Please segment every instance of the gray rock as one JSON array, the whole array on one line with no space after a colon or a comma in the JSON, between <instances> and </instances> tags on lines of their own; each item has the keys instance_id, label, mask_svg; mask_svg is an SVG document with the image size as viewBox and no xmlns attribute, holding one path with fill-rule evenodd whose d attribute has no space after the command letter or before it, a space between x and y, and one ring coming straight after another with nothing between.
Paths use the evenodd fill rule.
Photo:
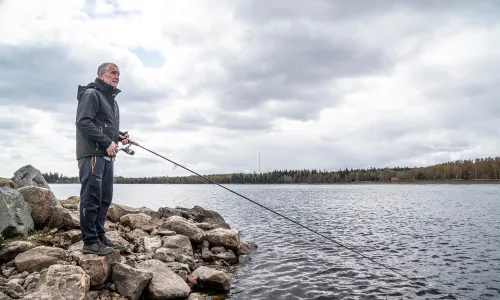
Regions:
<instances>
[{"instance_id":1,"label":"gray rock","mask_svg":"<svg viewBox=\"0 0 500 300\"><path fill-rule=\"evenodd\" d=\"M156 249L161 247L162 245L162 241L160 237L156 236L154 237L144 237L143 240L144 247L147 252L154 252Z\"/></svg>"},{"instance_id":2,"label":"gray rock","mask_svg":"<svg viewBox=\"0 0 500 300\"><path fill-rule=\"evenodd\" d=\"M118 250L123 253L132 253L134 246L128 242L128 241L121 237L120 233L117 231L107 231L105 234L108 239L115 245L118 247Z\"/></svg>"},{"instance_id":3,"label":"gray rock","mask_svg":"<svg viewBox=\"0 0 500 300\"><path fill-rule=\"evenodd\" d=\"M68 240L72 243L74 243L78 242L82 240L82 236L81 231L80 229L72 229L74 230L67 231L63 233L63 237L67 240Z\"/></svg>"},{"instance_id":4,"label":"gray rock","mask_svg":"<svg viewBox=\"0 0 500 300\"><path fill-rule=\"evenodd\" d=\"M80 228L79 213L59 206L55 208L54 213L51 218L47 221L46 226L50 228L56 228L66 230L76 229Z\"/></svg>"},{"instance_id":5,"label":"gray rock","mask_svg":"<svg viewBox=\"0 0 500 300\"><path fill-rule=\"evenodd\" d=\"M177 216L172 216L167 219L161 226L161 228L173 231L177 233L188 237L192 242L199 243L202 241L205 235L205 232L194 224L189 222L185 219L181 217Z\"/></svg>"},{"instance_id":6,"label":"gray rock","mask_svg":"<svg viewBox=\"0 0 500 300\"><path fill-rule=\"evenodd\" d=\"M21 193L17 190L7 187L0 187L0 234L5 238L10 238L18 236L27 236L34 231L34 223L31 214L31 208L24 200Z\"/></svg>"},{"instance_id":7,"label":"gray rock","mask_svg":"<svg viewBox=\"0 0 500 300\"><path fill-rule=\"evenodd\" d=\"M120 218L120 223L124 226L126 226L132 229L132 230L137 229L142 229L147 226L150 225L151 220L150 216L143 213L140 213L136 214L129 214L125 215Z\"/></svg>"},{"instance_id":8,"label":"gray rock","mask_svg":"<svg viewBox=\"0 0 500 300\"><path fill-rule=\"evenodd\" d=\"M176 261L180 263L188 265L191 270L198 268L198 265L192 257L185 255L179 255L181 256L176 256Z\"/></svg>"},{"instance_id":9,"label":"gray rock","mask_svg":"<svg viewBox=\"0 0 500 300\"><path fill-rule=\"evenodd\" d=\"M112 273L112 279L116 286L117 290L120 294L128 299L133 300L137 300L142 294L144 289L148 286L151 281L153 277L153 273L149 271L141 270L133 268L126 264L118 263L113 266Z\"/></svg>"},{"instance_id":10,"label":"gray rock","mask_svg":"<svg viewBox=\"0 0 500 300\"><path fill-rule=\"evenodd\" d=\"M153 259L156 259L166 263L170 262L174 262L176 258L176 254L171 249L163 248L158 248L154 254L152 256Z\"/></svg>"},{"instance_id":11,"label":"gray rock","mask_svg":"<svg viewBox=\"0 0 500 300\"><path fill-rule=\"evenodd\" d=\"M226 291L230 291L230 286L229 279L228 275L221 271L217 270L204 266L200 266L191 273L198 278L198 283L202 285L203 287L208 288L212 288L221 290Z\"/></svg>"},{"instance_id":12,"label":"gray rock","mask_svg":"<svg viewBox=\"0 0 500 300\"><path fill-rule=\"evenodd\" d=\"M107 218L114 223L120 221L121 217L126 215L129 214L134 214L143 213L152 217L156 215L156 212L148 208L144 207L139 208L135 208L124 205L112 203L109 208L107 214Z\"/></svg>"},{"instance_id":13,"label":"gray rock","mask_svg":"<svg viewBox=\"0 0 500 300\"><path fill-rule=\"evenodd\" d=\"M11 260L15 258L17 255L35 247L33 243L25 241L13 241L8 244L4 245L4 246L0 251L0 263L6 262Z\"/></svg>"},{"instance_id":14,"label":"gray rock","mask_svg":"<svg viewBox=\"0 0 500 300\"><path fill-rule=\"evenodd\" d=\"M11 179L5 178L0 177L0 187L4 187L2 186L8 187L14 189L15 189L15 185L13 181Z\"/></svg>"},{"instance_id":15,"label":"gray rock","mask_svg":"<svg viewBox=\"0 0 500 300\"><path fill-rule=\"evenodd\" d=\"M236 252L237 255L247 255L257 250L257 248L258 248L256 244L248 242L244 240L240 240L240 245Z\"/></svg>"},{"instance_id":16,"label":"gray rock","mask_svg":"<svg viewBox=\"0 0 500 300\"><path fill-rule=\"evenodd\" d=\"M190 288L182 278L174 272L168 268L166 264L158 260L146 260L139 264L138 268L152 273L153 277L147 289L151 298L156 299L167 299L186 298L190 293Z\"/></svg>"},{"instance_id":17,"label":"gray rock","mask_svg":"<svg viewBox=\"0 0 500 300\"><path fill-rule=\"evenodd\" d=\"M16 256L14 261L17 269L22 272L24 271L31 272L39 271L52 265L65 261L66 257L65 251L59 248L43 246L39 246L28 250Z\"/></svg>"},{"instance_id":18,"label":"gray rock","mask_svg":"<svg viewBox=\"0 0 500 300\"><path fill-rule=\"evenodd\" d=\"M205 232L207 241L213 246L222 246L227 249L231 249L236 250L240 247L240 238L239 231L232 229L228 229L218 228L211 230Z\"/></svg>"},{"instance_id":19,"label":"gray rock","mask_svg":"<svg viewBox=\"0 0 500 300\"><path fill-rule=\"evenodd\" d=\"M6 288L5 291L7 295L14 299L19 299L23 296L25 292L24 288L20 285L15 283L10 282L6 284Z\"/></svg>"},{"instance_id":20,"label":"gray rock","mask_svg":"<svg viewBox=\"0 0 500 300\"><path fill-rule=\"evenodd\" d=\"M53 193L49 188L44 188L36 186L26 186L18 189L18 191L22 194L24 201L30 205L31 209L31 216L35 224L36 228L43 228L45 223L54 215L54 211L56 207L62 207L56 197Z\"/></svg>"},{"instance_id":21,"label":"gray rock","mask_svg":"<svg viewBox=\"0 0 500 300\"><path fill-rule=\"evenodd\" d=\"M50 187L39 170L30 165L26 165L17 170L14 174L13 180L15 185L17 189L27 186L36 186L50 189Z\"/></svg>"},{"instance_id":22,"label":"gray rock","mask_svg":"<svg viewBox=\"0 0 500 300\"><path fill-rule=\"evenodd\" d=\"M35 292L24 297L23 299L30 300L85 300L90 287L90 277L85 273L81 267L69 265L51 265L41 278L38 286Z\"/></svg>"},{"instance_id":23,"label":"gray rock","mask_svg":"<svg viewBox=\"0 0 500 300\"><path fill-rule=\"evenodd\" d=\"M176 255L179 255L184 254L193 257L193 250L192 245L188 237L181 235L178 234L174 236L168 236L162 237L162 241L163 243L162 247L172 249Z\"/></svg>"},{"instance_id":24,"label":"gray rock","mask_svg":"<svg viewBox=\"0 0 500 300\"><path fill-rule=\"evenodd\" d=\"M197 293L194 293L190 294L187 300L206 300L205 296L201 295L203 294Z\"/></svg>"},{"instance_id":25,"label":"gray rock","mask_svg":"<svg viewBox=\"0 0 500 300\"><path fill-rule=\"evenodd\" d=\"M0 291L0 300L10 300L13 298L11 298L3 293L4 292Z\"/></svg>"},{"instance_id":26,"label":"gray rock","mask_svg":"<svg viewBox=\"0 0 500 300\"><path fill-rule=\"evenodd\" d=\"M168 218L172 216L179 216L184 218L187 219L189 218L189 214L183 210L165 207L162 207L158 209L158 217L167 219Z\"/></svg>"},{"instance_id":27,"label":"gray rock","mask_svg":"<svg viewBox=\"0 0 500 300\"><path fill-rule=\"evenodd\" d=\"M223 217L218 213L212 210L207 210L203 208L200 206L195 206L191 209L183 209L186 211L190 214L192 219L196 222L201 223L205 223L216 224L220 226L221 228L230 229L230 228L229 224L227 224Z\"/></svg>"}]
</instances>

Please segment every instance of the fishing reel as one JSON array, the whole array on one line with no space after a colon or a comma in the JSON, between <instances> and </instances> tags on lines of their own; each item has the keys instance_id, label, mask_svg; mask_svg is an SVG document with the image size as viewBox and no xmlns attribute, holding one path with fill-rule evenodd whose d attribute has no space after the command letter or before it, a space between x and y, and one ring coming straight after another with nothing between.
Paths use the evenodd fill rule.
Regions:
<instances>
[{"instance_id":1,"label":"fishing reel","mask_svg":"<svg viewBox=\"0 0 500 300\"><path fill-rule=\"evenodd\" d=\"M130 155L134 155L135 154L135 150L129 147L133 144L130 144L125 147L121 148L119 148L117 152L122 151L123 151L128 154Z\"/></svg>"}]
</instances>

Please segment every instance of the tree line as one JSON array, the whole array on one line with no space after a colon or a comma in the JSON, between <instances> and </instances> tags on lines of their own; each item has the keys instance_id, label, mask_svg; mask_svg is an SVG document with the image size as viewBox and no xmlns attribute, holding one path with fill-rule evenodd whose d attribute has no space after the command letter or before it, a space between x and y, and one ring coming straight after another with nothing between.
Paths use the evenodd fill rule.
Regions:
<instances>
[{"instance_id":1,"label":"tree line","mask_svg":"<svg viewBox=\"0 0 500 300\"><path fill-rule=\"evenodd\" d=\"M500 180L500 157L488 157L471 160L457 160L425 167L401 167L385 168L351 169L346 168L335 171L309 169L293 170L278 170L261 173L240 173L203 175L211 180L220 184L325 184L367 182L417 182L421 181L480 180ZM115 176L115 183L122 184L196 184L211 183L206 180L194 175L189 176L166 176L144 177L131 177ZM62 174L49 172L42 174L48 183L79 183L78 177L67 177Z\"/></svg>"}]
</instances>

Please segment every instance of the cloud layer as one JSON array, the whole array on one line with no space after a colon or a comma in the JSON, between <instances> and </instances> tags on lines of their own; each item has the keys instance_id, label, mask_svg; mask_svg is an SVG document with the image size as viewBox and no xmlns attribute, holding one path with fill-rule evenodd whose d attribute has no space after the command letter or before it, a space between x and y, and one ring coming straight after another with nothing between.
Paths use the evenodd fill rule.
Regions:
<instances>
[{"instance_id":1,"label":"cloud layer","mask_svg":"<svg viewBox=\"0 0 500 300\"><path fill-rule=\"evenodd\" d=\"M75 153L74 121L77 86L93 81L99 63L111 60L119 65L121 74L119 102L123 129L144 146L201 173L257 172L260 152L262 170L309 168L328 169L427 165L445 161L498 155L500 106L496 87L500 77L496 71L500 65L500 24L497 17L500 7L496 1L412 1L355 1L273 1L269 3L250 1L185 1L176 3L159 1L94 1L0 1L0 138L4 151L0 176L11 177L14 171L29 163L45 172L56 171L72 177L78 174ZM188 175L188 173L139 148L135 156L119 156L115 174L123 176Z\"/></svg>"}]
</instances>

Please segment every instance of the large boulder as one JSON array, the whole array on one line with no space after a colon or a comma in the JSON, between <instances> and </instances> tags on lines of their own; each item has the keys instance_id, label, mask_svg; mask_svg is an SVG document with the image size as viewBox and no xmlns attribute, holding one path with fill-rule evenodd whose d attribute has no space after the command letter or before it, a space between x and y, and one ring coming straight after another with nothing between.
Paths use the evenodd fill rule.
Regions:
<instances>
[{"instance_id":1,"label":"large boulder","mask_svg":"<svg viewBox=\"0 0 500 300\"><path fill-rule=\"evenodd\" d=\"M0 187L0 234L5 238L9 238L19 236L28 236L30 232L34 231L34 223L31 214L31 207L25 202L21 193L17 190L7 187Z\"/></svg>"},{"instance_id":2,"label":"large boulder","mask_svg":"<svg viewBox=\"0 0 500 300\"><path fill-rule=\"evenodd\" d=\"M143 213L148 215L152 217L156 215L156 212L148 208L144 207L139 208L135 208L124 205L112 203L109 208L107 214L107 218L114 223L120 221L120 218L128 214L134 214Z\"/></svg>"},{"instance_id":3,"label":"large boulder","mask_svg":"<svg viewBox=\"0 0 500 300\"><path fill-rule=\"evenodd\" d=\"M137 265L138 269L152 273L153 277L147 289L150 298L155 299L170 299L185 298L189 295L191 290L187 283L178 275L169 268L167 264L155 259L151 259L143 262Z\"/></svg>"},{"instance_id":4,"label":"large boulder","mask_svg":"<svg viewBox=\"0 0 500 300\"><path fill-rule=\"evenodd\" d=\"M43 176L41 172L37 169L30 165L26 165L21 168L14 173L13 181L17 189L22 187L29 186L36 186L50 189L50 187Z\"/></svg>"},{"instance_id":5,"label":"large boulder","mask_svg":"<svg viewBox=\"0 0 500 300\"><path fill-rule=\"evenodd\" d=\"M203 223L216 224L221 228L230 229L229 225L220 214L215 211L211 210L207 210L199 206L195 206L191 209L177 207L177 209L181 209L189 213L194 221L199 223Z\"/></svg>"},{"instance_id":6,"label":"large boulder","mask_svg":"<svg viewBox=\"0 0 500 300\"><path fill-rule=\"evenodd\" d=\"M202 242L205 235L204 231L192 223L190 223L182 217L178 216L172 216L167 219L161 226L162 229L170 230L182 235L186 236L193 242L198 243Z\"/></svg>"},{"instance_id":7,"label":"large boulder","mask_svg":"<svg viewBox=\"0 0 500 300\"><path fill-rule=\"evenodd\" d=\"M30 205L31 209L31 216L37 229L43 228L45 223L53 216L55 211L56 207L62 207L56 197L53 193L49 188L44 188L36 186L26 186L18 189L18 190L22 195L25 201Z\"/></svg>"},{"instance_id":8,"label":"large boulder","mask_svg":"<svg viewBox=\"0 0 500 300\"><path fill-rule=\"evenodd\" d=\"M49 300L85 300L90 287L90 278L81 267L70 265L51 265L46 272L43 273L37 286L35 292L24 297L25 300Z\"/></svg>"},{"instance_id":9,"label":"large boulder","mask_svg":"<svg viewBox=\"0 0 500 300\"><path fill-rule=\"evenodd\" d=\"M52 265L60 263L66 261L66 252L60 248L43 246L39 246L28 250L20 254L15 257L15 264L18 271L22 272L26 271L30 273L34 272L39 271Z\"/></svg>"},{"instance_id":10,"label":"large boulder","mask_svg":"<svg viewBox=\"0 0 500 300\"><path fill-rule=\"evenodd\" d=\"M140 213L136 214L129 214L125 215L120 218L120 223L124 226L126 226L132 229L132 230L137 229L144 229L144 227L151 225L151 216L148 215L144 213Z\"/></svg>"},{"instance_id":11,"label":"large boulder","mask_svg":"<svg viewBox=\"0 0 500 300\"><path fill-rule=\"evenodd\" d=\"M76 229L80 228L80 224L79 213L59 206L55 208L54 213L45 225L50 228L57 228L63 230L67 230Z\"/></svg>"},{"instance_id":12,"label":"large boulder","mask_svg":"<svg viewBox=\"0 0 500 300\"><path fill-rule=\"evenodd\" d=\"M162 247L165 248L171 249L174 254L175 252L175 255L187 255L193 257L194 254L193 251L192 245L188 237L182 235L176 234L178 235L170 236L165 236L161 238L162 242Z\"/></svg>"}]
</instances>

